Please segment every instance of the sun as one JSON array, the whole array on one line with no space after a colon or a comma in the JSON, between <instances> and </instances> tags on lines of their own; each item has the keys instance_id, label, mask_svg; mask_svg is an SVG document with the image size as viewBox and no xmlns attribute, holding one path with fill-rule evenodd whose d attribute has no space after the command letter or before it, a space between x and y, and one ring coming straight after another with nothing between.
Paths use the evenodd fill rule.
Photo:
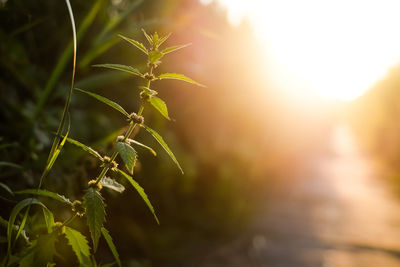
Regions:
<instances>
[{"instance_id":1,"label":"sun","mask_svg":"<svg viewBox=\"0 0 400 267\"><path fill-rule=\"evenodd\" d=\"M400 1L394 0L359 1L351 0L335 0L331 1L315 0L273 0L218 0L219 3L227 8L229 21L233 24L238 24L242 18L246 18L251 24L258 39L262 41L269 56L273 55L279 63L302 79L326 99L349 101L359 97L385 75L390 68L399 63L400 59L400 37L397 33L400 27L400 17L397 12L400 8Z\"/></svg>"}]
</instances>

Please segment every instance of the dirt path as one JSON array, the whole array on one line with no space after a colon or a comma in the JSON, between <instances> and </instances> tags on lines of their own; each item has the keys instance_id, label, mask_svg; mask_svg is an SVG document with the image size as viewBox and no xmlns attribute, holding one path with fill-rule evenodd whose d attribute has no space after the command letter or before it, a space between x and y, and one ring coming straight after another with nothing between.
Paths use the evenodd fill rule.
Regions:
<instances>
[{"instance_id":1,"label":"dirt path","mask_svg":"<svg viewBox=\"0 0 400 267\"><path fill-rule=\"evenodd\" d=\"M241 239L217 252L212 264L207 263L203 266L267 266L280 267L313 266L329 267L333 266L346 267L360 266L385 267L400 266L400 201L394 198L387 185L383 183L382 177L372 168L373 164L361 154L351 133L347 128L341 126L334 130L331 137L331 154L316 158L311 164L311 171L302 177L295 179L273 195L267 201L246 237Z\"/></svg>"}]
</instances>

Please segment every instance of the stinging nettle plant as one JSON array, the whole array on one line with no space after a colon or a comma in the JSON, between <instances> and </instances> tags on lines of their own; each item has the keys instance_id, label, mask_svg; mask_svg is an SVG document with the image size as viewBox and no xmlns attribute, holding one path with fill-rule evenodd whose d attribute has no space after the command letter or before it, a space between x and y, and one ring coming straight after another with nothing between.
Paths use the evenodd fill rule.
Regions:
<instances>
[{"instance_id":1,"label":"stinging nettle plant","mask_svg":"<svg viewBox=\"0 0 400 267\"><path fill-rule=\"evenodd\" d=\"M200 86L204 86L181 74L171 73L156 74L155 70L161 63L161 59L166 55L188 45L174 46L160 49L161 45L168 39L170 34L162 37L155 33L150 35L143 30L144 35L149 44L148 48L140 42L121 35L120 37L144 53L147 57L147 72L143 73L134 67L118 64L106 64L94 65L97 67L111 69L126 72L144 80L144 84L140 88L140 106L137 112L128 113L125 109L118 104L100 95L77 88L75 90L90 96L118 111L125 117L128 123L126 132L115 140L115 150L110 156L102 155L90 147L68 136L69 128L64 135L58 130L55 144L52 149L45 172L46 176L53 165L64 144L67 142L82 149L97 159L100 164L100 172L96 178L88 182L88 186L81 200L72 201L60 194L43 189L30 189L14 192L16 194L27 194L45 197L58 201L70 207L72 211L72 216L64 222L56 222L53 213L45 204L33 197L22 200L13 208L8 222L2 218L0 223L7 225L7 256L3 262L3 266L13 266L17 264L21 266L52 266L53 259L56 254L55 243L63 240L59 237L64 235L81 266L98 266L94 256L98 247L99 239L103 236L113 255L117 265L122 266L118 253L111 237L104 225L106 218L105 202L101 192L104 188L121 193L125 190L124 186L118 182L116 178L126 179L133 187L143 200L159 225L159 221L153 207L143 188L133 179L133 172L138 157L134 146L144 147L156 156L156 152L152 148L131 138L132 133L138 128L142 128L152 136L162 147L183 174L183 170L173 153L164 140L157 132L144 124L143 110L147 106L151 106L167 119L170 120L166 103L157 96L157 90L151 86L154 80L175 79L191 83ZM28 215L29 209L33 204L42 208L45 225L45 231L32 241L29 234L24 228ZM69 226L75 218L85 218L89 229L91 242L91 247L87 238L79 231ZM18 238L25 240L25 249L13 256L12 250ZM25 208L25 214L20 225L15 225L17 217ZM122 164L117 164L118 155ZM68 117L64 111L63 120Z\"/></svg>"}]
</instances>

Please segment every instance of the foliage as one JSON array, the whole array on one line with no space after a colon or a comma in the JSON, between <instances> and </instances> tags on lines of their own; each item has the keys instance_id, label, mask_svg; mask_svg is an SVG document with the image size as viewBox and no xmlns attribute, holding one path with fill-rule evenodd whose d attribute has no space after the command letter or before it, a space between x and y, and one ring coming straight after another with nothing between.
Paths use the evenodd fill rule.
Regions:
<instances>
[{"instance_id":1,"label":"foliage","mask_svg":"<svg viewBox=\"0 0 400 267\"><path fill-rule=\"evenodd\" d=\"M158 76L154 72L161 63L163 56L186 46L175 46L160 50L160 46L168 39L169 35L160 37L156 32L151 35L142 30L149 43L149 47L133 39L120 35L122 39L133 45L147 56L148 72L142 73L133 67L119 64L99 64L94 66L116 70L131 74L144 80L146 85L140 86L140 106L138 112L129 113L119 104L103 96L82 89L74 88L78 91L88 95L120 112L128 122L127 130L114 141L115 151L109 156L103 156L96 150L70 137L70 127L69 108L75 80L76 58L76 33L73 14L69 1L66 0L72 24L74 40L72 44L74 53L73 68L71 85L55 137L37 189L25 189L14 192L4 183L0 183L1 187L11 195L22 195L26 194L57 201L72 209L72 216L61 222L55 222L50 206L43 203L36 198L26 198L19 202L12 210L7 225L7 255L3 260L4 266L12 266L15 262L22 266L48 266L54 264L54 257L57 253L56 244L66 240L76 256L77 260L81 266L97 266L95 257L101 236L103 236L111 251L118 265L121 266L121 261L115 245L108 231L103 227L106 220L106 206L102 191L103 186L121 194L126 188L116 180L107 176L117 173L127 180L137 192L150 210L159 225L159 222L155 210L143 188L132 177L137 160L138 154L132 145L143 147L150 151L153 155L158 155L152 148L133 139L132 134L142 127L151 134L167 153L183 173L182 169L176 158L161 136L155 131L144 124L143 111L148 104L163 115L166 119L170 120L165 102L160 98L155 96L158 92L151 88L151 83L156 80L169 79L177 79L197 85L202 85L181 74L164 73ZM43 182L52 169L66 142L81 149L96 158L99 163L100 171L98 176L88 182L88 186L81 200L72 201L64 195L41 188ZM31 221L31 205L38 205L42 208L45 224L45 230L38 234L30 231L30 228L25 228L27 222ZM53 88L56 77L64 67L62 63L57 69L54 78L50 80L38 105L34 117L38 116L49 93ZM70 226L75 219L85 217L90 234L92 246L90 246L84 233ZM27 244L19 249L17 254L13 245L18 241L21 234L28 239ZM118 155L131 175L126 173L118 167L117 159ZM89 22L97 11L100 4L96 4L85 22ZM22 221L19 225L15 225L17 218L25 210ZM86 28L87 24L78 34L83 32ZM12 167L14 163L6 163ZM13 236L14 231L18 233Z\"/></svg>"}]
</instances>

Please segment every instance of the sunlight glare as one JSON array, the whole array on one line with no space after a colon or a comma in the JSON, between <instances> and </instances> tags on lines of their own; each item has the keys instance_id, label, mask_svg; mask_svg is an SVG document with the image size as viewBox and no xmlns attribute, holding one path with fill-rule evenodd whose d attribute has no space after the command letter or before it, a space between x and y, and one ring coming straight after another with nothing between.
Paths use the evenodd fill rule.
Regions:
<instances>
[{"instance_id":1,"label":"sunlight glare","mask_svg":"<svg viewBox=\"0 0 400 267\"><path fill-rule=\"evenodd\" d=\"M324 97L331 100L352 100L360 96L386 74L388 70L400 61L400 36L398 32L400 24L400 17L397 13L400 9L400 1L394 0L376 0L372 1L340 0L329 1L315 0L274 0L250 0L246 1L238 0L217 0L219 4L226 7L228 11L228 19L231 24L236 25L244 18L248 20L252 26L257 37L264 43L267 51L263 55L272 53L287 69L301 77L315 90Z\"/></svg>"}]
</instances>

